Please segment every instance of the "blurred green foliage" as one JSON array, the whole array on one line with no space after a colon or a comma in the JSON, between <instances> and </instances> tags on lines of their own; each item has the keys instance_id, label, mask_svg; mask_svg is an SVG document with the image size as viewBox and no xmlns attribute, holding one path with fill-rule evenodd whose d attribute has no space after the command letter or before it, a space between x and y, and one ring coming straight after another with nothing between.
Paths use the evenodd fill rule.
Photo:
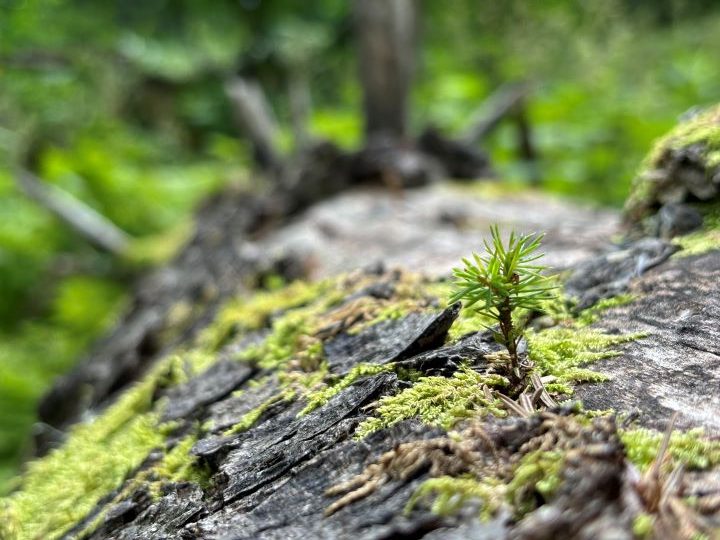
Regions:
<instances>
[{"instance_id":1,"label":"blurred green foliage","mask_svg":"<svg viewBox=\"0 0 720 540\"><path fill-rule=\"evenodd\" d=\"M229 182L248 182L249 149L237 135L222 84L233 73L256 77L264 87L282 126L281 145L290 149L288 82L300 72L309 80L313 103L310 131L348 148L361 143L362 123L348 1L340 0L289 2L282 0L143 0L0 0L0 485L18 463L33 422L36 402L53 377L66 370L119 315L126 289L140 264L161 259L182 235L193 207L204 197ZM412 120L417 129L430 121L448 132L460 131L475 108L505 81L527 80L535 86L529 110L544 186L548 190L617 206L624 200L634 170L649 147L689 107L717 102L720 94L716 52L720 47L720 6L709 0L503 1L455 0L451 3L422 0L421 46L413 96ZM19 192L11 174L20 164L96 209L135 238L131 255L123 260L98 252ZM487 143L501 176L526 181L530 174L516 158L514 131L510 125L501 127Z\"/></svg>"}]
</instances>

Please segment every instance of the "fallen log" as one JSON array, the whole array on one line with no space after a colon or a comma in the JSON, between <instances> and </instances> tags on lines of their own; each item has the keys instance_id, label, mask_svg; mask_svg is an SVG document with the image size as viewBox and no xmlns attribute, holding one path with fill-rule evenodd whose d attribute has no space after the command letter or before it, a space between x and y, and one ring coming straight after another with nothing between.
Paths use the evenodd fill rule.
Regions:
<instances>
[{"instance_id":1,"label":"fallen log","mask_svg":"<svg viewBox=\"0 0 720 540\"><path fill-rule=\"evenodd\" d=\"M608 240L620 230L620 217L612 211L593 211L535 193L503 194L494 186L434 186L397 194L377 187L345 192L303 210L273 227L266 226L272 202L249 204L225 195L210 203L199 217L196 237L168 268L142 282L131 313L93 354L58 385L44 407L45 421L68 432L64 440L47 441L57 449L30 467L16 493L1 501L2 533L23 538L438 538L689 538L715 534L720 526L720 423L717 281L720 276L720 240L712 217L697 233L669 240L647 237L615 246ZM524 345L536 371L533 386L516 405L497 397L504 384L492 367L501 349L472 312L447 305L449 284L441 279L462 255L479 248L479 236L495 221L505 229L546 231L546 262L562 275L566 293L532 321ZM132 357L135 368L118 374L113 366ZM277 275L304 280L276 288ZM82 400L84 385L93 384L92 399Z\"/></svg>"}]
</instances>

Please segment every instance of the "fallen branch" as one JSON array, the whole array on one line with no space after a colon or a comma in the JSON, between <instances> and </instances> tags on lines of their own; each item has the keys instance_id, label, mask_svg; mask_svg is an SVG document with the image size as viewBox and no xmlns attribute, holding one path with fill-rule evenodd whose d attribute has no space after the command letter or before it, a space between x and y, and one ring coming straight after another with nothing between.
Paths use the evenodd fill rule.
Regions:
<instances>
[{"instance_id":1,"label":"fallen branch","mask_svg":"<svg viewBox=\"0 0 720 540\"><path fill-rule=\"evenodd\" d=\"M477 144L498 126L501 120L515 111L520 107L527 96L530 89L526 83L513 83L501 87L486 100L481 105L472 116L468 126L461 136L461 140L470 145Z\"/></svg>"},{"instance_id":2,"label":"fallen branch","mask_svg":"<svg viewBox=\"0 0 720 540\"><path fill-rule=\"evenodd\" d=\"M251 142L255 150L255 160L262 169L269 170L278 170L282 163L281 155L276 146L277 135L278 129L269 104L260 86L256 83L237 76L225 84L225 92L231 103L238 127Z\"/></svg>"},{"instance_id":3,"label":"fallen branch","mask_svg":"<svg viewBox=\"0 0 720 540\"><path fill-rule=\"evenodd\" d=\"M127 251L131 237L106 218L96 211L60 188L45 182L28 171L21 168L15 176L17 185L24 194L49 211L94 245L99 248L119 256Z\"/></svg>"}]
</instances>

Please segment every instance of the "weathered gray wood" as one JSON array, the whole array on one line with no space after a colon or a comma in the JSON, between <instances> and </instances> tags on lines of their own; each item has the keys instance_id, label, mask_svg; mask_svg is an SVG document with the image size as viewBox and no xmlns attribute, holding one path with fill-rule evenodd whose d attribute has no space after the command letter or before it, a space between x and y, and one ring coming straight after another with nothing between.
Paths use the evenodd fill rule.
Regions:
<instances>
[{"instance_id":1,"label":"weathered gray wood","mask_svg":"<svg viewBox=\"0 0 720 540\"><path fill-rule=\"evenodd\" d=\"M588 407L603 409L637 410L646 424L662 429L673 412L679 412L677 425L681 428L703 426L710 432L720 436L720 251L713 251L704 255L672 259L649 270L630 284L629 291L637 296L637 300L606 313L597 325L612 331L646 333L648 337L626 345L620 358L604 360L592 367L612 377L612 381L579 387L578 395Z\"/></svg>"}]
</instances>

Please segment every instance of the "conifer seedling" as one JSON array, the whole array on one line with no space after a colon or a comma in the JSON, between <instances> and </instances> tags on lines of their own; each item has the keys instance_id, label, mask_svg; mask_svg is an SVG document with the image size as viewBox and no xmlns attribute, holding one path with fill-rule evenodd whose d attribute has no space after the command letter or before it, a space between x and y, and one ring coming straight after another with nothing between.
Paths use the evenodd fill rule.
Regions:
<instances>
[{"instance_id":1,"label":"conifer seedling","mask_svg":"<svg viewBox=\"0 0 720 540\"><path fill-rule=\"evenodd\" d=\"M466 309L471 308L480 314L498 323L499 330L493 329L495 339L506 348L509 359L508 371L514 387L524 381L528 366L522 366L519 358L518 347L523 336L524 326L518 317L523 311L541 311L543 301L552 298L553 282L541 273L547 268L536 263L543 255L538 252L543 235L518 235L512 231L506 245L502 240L498 226L494 225L490 229L491 241L484 240L485 255L481 256L475 253L469 258L462 259L464 266L453 269L456 290L450 299L451 303L462 301Z\"/></svg>"}]
</instances>

